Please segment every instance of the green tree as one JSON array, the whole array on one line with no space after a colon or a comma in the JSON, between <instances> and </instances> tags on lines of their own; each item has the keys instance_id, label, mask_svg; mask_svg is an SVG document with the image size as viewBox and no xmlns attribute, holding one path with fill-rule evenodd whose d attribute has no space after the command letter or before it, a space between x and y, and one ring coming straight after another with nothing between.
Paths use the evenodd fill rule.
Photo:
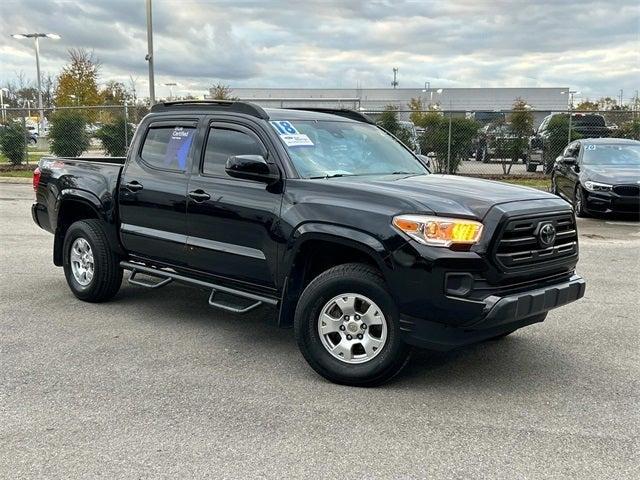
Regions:
<instances>
[{"instance_id":1,"label":"green tree","mask_svg":"<svg viewBox=\"0 0 640 480\"><path fill-rule=\"evenodd\" d=\"M569 118L568 114L563 114L559 115L554 115L549 122L547 129L548 133L548 137L546 138L543 153L544 173L549 173L556 159L563 151L568 144L577 139L581 138L581 135L572 128L570 139L569 136Z\"/></svg>"},{"instance_id":2,"label":"green tree","mask_svg":"<svg viewBox=\"0 0 640 480\"><path fill-rule=\"evenodd\" d=\"M435 171L443 173L456 173L462 160L466 159L473 144L473 140L477 134L480 125L471 119L461 118L450 118L435 112L426 112L418 125L425 129L420 139L421 151L425 154L435 154ZM449 149L449 121L451 121L451 145Z\"/></svg>"},{"instance_id":3,"label":"green tree","mask_svg":"<svg viewBox=\"0 0 640 480\"><path fill-rule=\"evenodd\" d=\"M85 105L100 105L102 102L102 98L98 90L98 81L100 64L93 54L88 52L83 49L69 49L70 63L63 68L57 79L57 84L55 92L55 105L59 107L68 106Z\"/></svg>"},{"instance_id":4,"label":"green tree","mask_svg":"<svg viewBox=\"0 0 640 480\"><path fill-rule=\"evenodd\" d=\"M412 142L412 135L411 131L403 126L397 118L398 108L393 105L388 105L380 116L378 124L390 133L397 137L402 143L411 148Z\"/></svg>"},{"instance_id":5,"label":"green tree","mask_svg":"<svg viewBox=\"0 0 640 480\"><path fill-rule=\"evenodd\" d=\"M520 158L524 158L528 145L529 138L533 132L534 116L528 104L522 98L517 98L512 107L512 112L509 116L510 129L514 138L503 141L505 153L499 157L503 159L502 165L503 173L506 174L510 173L512 167ZM509 159L509 163L504 161L505 157Z\"/></svg>"},{"instance_id":6,"label":"green tree","mask_svg":"<svg viewBox=\"0 0 640 480\"><path fill-rule=\"evenodd\" d=\"M103 105L124 105L125 101L130 104L133 103L133 97L127 90L123 83L111 80L106 83L104 87L100 92Z\"/></svg>"},{"instance_id":7,"label":"green tree","mask_svg":"<svg viewBox=\"0 0 640 480\"><path fill-rule=\"evenodd\" d=\"M220 83L213 85L210 89L212 99L221 100L238 100L238 98L232 96L232 89L228 86Z\"/></svg>"},{"instance_id":8,"label":"green tree","mask_svg":"<svg viewBox=\"0 0 640 480\"><path fill-rule=\"evenodd\" d=\"M133 133L133 129L123 116L119 116L111 122L103 125L96 133L95 137L99 139L102 145L103 151L108 155L114 157L121 157L126 155L127 148L128 144L131 140Z\"/></svg>"},{"instance_id":9,"label":"green tree","mask_svg":"<svg viewBox=\"0 0 640 480\"><path fill-rule=\"evenodd\" d=\"M596 111L600 109L600 107L597 101L590 101L589 99L585 99L579 103L575 106L574 110L581 111Z\"/></svg>"},{"instance_id":10,"label":"green tree","mask_svg":"<svg viewBox=\"0 0 640 480\"><path fill-rule=\"evenodd\" d=\"M65 110L59 110L51 117L51 126L49 131L50 149L53 154L60 157L71 157L78 156L83 152L88 149L90 140L86 129L87 123L86 116L76 111L64 109Z\"/></svg>"},{"instance_id":11,"label":"green tree","mask_svg":"<svg viewBox=\"0 0 640 480\"><path fill-rule=\"evenodd\" d=\"M26 147L26 130L20 122L11 122L8 124L0 127L0 150L7 158L12 165L20 165L25 157Z\"/></svg>"}]
</instances>

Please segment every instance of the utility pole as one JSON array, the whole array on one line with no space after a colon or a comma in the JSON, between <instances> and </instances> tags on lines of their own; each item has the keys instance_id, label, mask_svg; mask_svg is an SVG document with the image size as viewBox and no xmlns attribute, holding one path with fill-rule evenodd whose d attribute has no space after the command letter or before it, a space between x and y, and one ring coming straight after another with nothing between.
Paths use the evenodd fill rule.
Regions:
<instances>
[{"instance_id":1,"label":"utility pole","mask_svg":"<svg viewBox=\"0 0 640 480\"><path fill-rule=\"evenodd\" d=\"M447 160L447 169L446 173L448 174L452 172L450 172L451 150L452 128L452 100L450 97L449 104L450 108L449 109L449 114L448 137Z\"/></svg>"},{"instance_id":2,"label":"utility pole","mask_svg":"<svg viewBox=\"0 0 640 480\"><path fill-rule=\"evenodd\" d=\"M16 34L10 35L16 39L34 38L34 44L36 60L37 80L39 118L38 125L38 133L40 130L40 126L44 119L44 114L42 98L41 77L39 54L39 38L59 39L60 35L53 33L25 33L21 34Z\"/></svg>"},{"instance_id":3,"label":"utility pole","mask_svg":"<svg viewBox=\"0 0 640 480\"><path fill-rule=\"evenodd\" d=\"M620 109L622 109L623 103L623 89L620 89L619 94L619 105Z\"/></svg>"},{"instance_id":4,"label":"utility pole","mask_svg":"<svg viewBox=\"0 0 640 480\"><path fill-rule=\"evenodd\" d=\"M393 70L393 80L391 83L392 86L395 90L399 84L398 79L397 81L398 70L400 70L396 67L394 67Z\"/></svg>"},{"instance_id":5,"label":"utility pole","mask_svg":"<svg viewBox=\"0 0 640 480\"><path fill-rule=\"evenodd\" d=\"M146 0L147 35L148 45L148 51L145 58L148 62L149 74L149 92L150 106L155 104L154 70L153 47L152 15L152 0Z\"/></svg>"}]
</instances>

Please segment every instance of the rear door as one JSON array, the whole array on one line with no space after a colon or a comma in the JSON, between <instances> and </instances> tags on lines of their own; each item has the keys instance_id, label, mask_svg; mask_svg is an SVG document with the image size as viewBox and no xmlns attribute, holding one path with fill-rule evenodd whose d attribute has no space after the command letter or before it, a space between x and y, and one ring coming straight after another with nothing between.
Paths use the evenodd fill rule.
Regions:
<instances>
[{"instance_id":1,"label":"rear door","mask_svg":"<svg viewBox=\"0 0 640 480\"><path fill-rule=\"evenodd\" d=\"M225 165L228 158L235 155L265 155L273 161L275 153L267 135L259 127L245 120L219 119L210 117L206 126L201 156L189 182L187 203L189 264L192 268L225 278L270 288L275 287L278 247L277 225L282 195L279 189L268 188L266 184L256 181L232 178L225 171Z\"/></svg>"},{"instance_id":2,"label":"rear door","mask_svg":"<svg viewBox=\"0 0 640 480\"><path fill-rule=\"evenodd\" d=\"M131 156L123 172L119 190L119 212L121 223L121 238L124 246L132 255L159 260L166 263L181 265L186 263L186 236L187 232L186 211L186 195L197 135L197 118L165 119L152 121L146 127L146 131L132 147Z\"/></svg>"}]
</instances>

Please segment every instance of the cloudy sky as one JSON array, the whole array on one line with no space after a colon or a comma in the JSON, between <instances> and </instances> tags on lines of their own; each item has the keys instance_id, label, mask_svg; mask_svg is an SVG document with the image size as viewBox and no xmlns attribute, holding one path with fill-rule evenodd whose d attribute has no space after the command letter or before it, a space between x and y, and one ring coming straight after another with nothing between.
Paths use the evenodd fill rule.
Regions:
<instances>
[{"instance_id":1,"label":"cloudy sky","mask_svg":"<svg viewBox=\"0 0 640 480\"><path fill-rule=\"evenodd\" d=\"M157 96L168 96L167 82L177 82L174 93L202 94L210 84L220 82L235 87L384 87L391 83L393 66L398 67L400 87L419 87L429 80L432 87L571 87L581 91L583 97L616 96L622 87L626 99L632 97L640 86L640 2L634 0L586 1L515 1L455 0L448 1L342 0L272 1L264 0L153 0ZM56 32L62 39L41 41L42 73L57 74L67 60L67 49L81 47L93 51L102 63L101 80L127 81L132 74L141 95L148 93L146 54L145 0L3 0L0 9L0 83L15 79L21 71L28 78L36 78L32 42L12 39L9 34L24 32Z\"/></svg>"}]
</instances>

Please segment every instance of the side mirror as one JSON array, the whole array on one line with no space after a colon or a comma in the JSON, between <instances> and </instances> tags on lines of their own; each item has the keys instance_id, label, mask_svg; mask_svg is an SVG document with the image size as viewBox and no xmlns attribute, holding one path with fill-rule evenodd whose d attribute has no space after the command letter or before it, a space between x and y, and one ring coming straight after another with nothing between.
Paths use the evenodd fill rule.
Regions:
<instances>
[{"instance_id":1,"label":"side mirror","mask_svg":"<svg viewBox=\"0 0 640 480\"><path fill-rule=\"evenodd\" d=\"M262 155L239 155L230 157L226 162L225 171L231 177L262 182L268 184L274 183L280 178L280 174L275 164L269 164Z\"/></svg>"},{"instance_id":2,"label":"side mirror","mask_svg":"<svg viewBox=\"0 0 640 480\"><path fill-rule=\"evenodd\" d=\"M429 157L425 155L419 154L416 155L423 165L431 172L431 161Z\"/></svg>"}]
</instances>

